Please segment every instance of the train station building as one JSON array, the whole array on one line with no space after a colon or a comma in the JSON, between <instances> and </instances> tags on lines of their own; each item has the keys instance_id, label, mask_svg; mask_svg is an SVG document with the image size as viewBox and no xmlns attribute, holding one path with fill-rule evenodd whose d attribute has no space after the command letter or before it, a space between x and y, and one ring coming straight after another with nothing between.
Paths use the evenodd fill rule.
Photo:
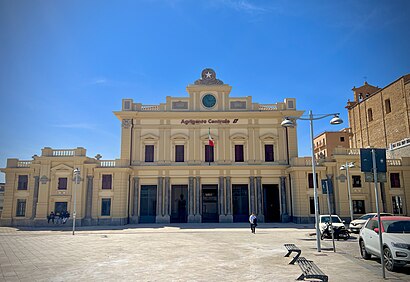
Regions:
<instances>
[{"instance_id":1,"label":"train station building","mask_svg":"<svg viewBox=\"0 0 410 282\"><path fill-rule=\"evenodd\" d=\"M99 157L88 157L84 148L64 149L43 148L40 156L34 156L32 160L7 159L7 168L0 169L6 174L4 205L0 224L10 226L38 226L47 224L47 216L52 211L57 214L66 211L72 212L75 198L78 225L109 225L147 223L161 223L246 222L250 213L254 212L260 222L294 222L301 223L314 222L312 162L310 157L298 157L298 140L296 128L285 128L280 125L285 116L300 117L305 111L297 108L297 101L293 98L285 98L281 101L269 104L260 104L254 101L251 96L237 97L231 94L232 87L217 78L215 71L209 68L203 70L199 79L186 87L188 95L183 97L166 97L165 101L156 105L144 105L132 99L122 99L122 108L114 112L121 127L121 152L119 158L114 160L104 160ZM329 179L334 187L331 197L331 210L344 218L349 218L349 202L353 201L354 213L358 215L375 211L374 183L366 182L358 166L350 170L350 176L338 168L347 162L360 163L359 149L336 148L331 158L316 159L316 172L319 185L321 179ZM383 210L399 214L407 214L410 207L410 158L388 160L388 181L382 185L381 196ZM327 196L319 189L319 206L321 214L328 213ZM77 167L80 171L80 182L75 184L73 172ZM353 179L353 187L348 187L346 177ZM352 196L348 197L349 188Z\"/></svg>"}]
</instances>

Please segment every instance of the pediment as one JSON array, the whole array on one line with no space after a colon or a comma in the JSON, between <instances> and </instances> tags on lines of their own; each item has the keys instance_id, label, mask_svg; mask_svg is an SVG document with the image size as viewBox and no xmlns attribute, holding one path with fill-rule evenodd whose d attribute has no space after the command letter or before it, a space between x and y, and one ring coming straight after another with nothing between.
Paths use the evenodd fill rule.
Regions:
<instances>
[{"instance_id":1,"label":"pediment","mask_svg":"<svg viewBox=\"0 0 410 282\"><path fill-rule=\"evenodd\" d=\"M146 134L142 136L141 137L142 140L151 141L149 140L154 141L160 140L159 139L159 137L153 134L149 133L147 134Z\"/></svg>"},{"instance_id":2,"label":"pediment","mask_svg":"<svg viewBox=\"0 0 410 282\"><path fill-rule=\"evenodd\" d=\"M183 141L181 140L187 140L189 139L188 135L182 134L183 133L178 133L173 135L172 134L171 139L175 141L179 140Z\"/></svg>"},{"instance_id":3,"label":"pediment","mask_svg":"<svg viewBox=\"0 0 410 282\"><path fill-rule=\"evenodd\" d=\"M267 133L269 134L265 134L261 136L260 135L260 139L266 141L274 141L278 140L278 136L271 133Z\"/></svg>"},{"instance_id":4,"label":"pediment","mask_svg":"<svg viewBox=\"0 0 410 282\"><path fill-rule=\"evenodd\" d=\"M69 173L73 172L74 168L65 164L59 164L51 168L51 171L56 172L71 172Z\"/></svg>"},{"instance_id":5,"label":"pediment","mask_svg":"<svg viewBox=\"0 0 410 282\"><path fill-rule=\"evenodd\" d=\"M209 140L208 134L204 134L206 135L202 135L200 138L201 141L205 141ZM212 140L218 140L218 136L214 135L211 134Z\"/></svg>"},{"instance_id":6,"label":"pediment","mask_svg":"<svg viewBox=\"0 0 410 282\"><path fill-rule=\"evenodd\" d=\"M247 140L248 138L248 136L244 134L240 133L237 133L230 136L231 141L232 140Z\"/></svg>"}]
</instances>

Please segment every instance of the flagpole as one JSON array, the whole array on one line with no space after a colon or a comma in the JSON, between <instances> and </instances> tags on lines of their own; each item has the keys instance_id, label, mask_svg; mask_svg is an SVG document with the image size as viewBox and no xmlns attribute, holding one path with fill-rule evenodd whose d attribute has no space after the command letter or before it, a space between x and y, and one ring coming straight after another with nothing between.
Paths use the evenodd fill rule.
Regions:
<instances>
[{"instance_id":1,"label":"flagpole","mask_svg":"<svg viewBox=\"0 0 410 282\"><path fill-rule=\"evenodd\" d=\"M211 146L210 141L209 141L211 137L210 134L210 129L209 127L208 138L208 152L207 150L208 158L208 164L210 167L210 150Z\"/></svg>"}]
</instances>

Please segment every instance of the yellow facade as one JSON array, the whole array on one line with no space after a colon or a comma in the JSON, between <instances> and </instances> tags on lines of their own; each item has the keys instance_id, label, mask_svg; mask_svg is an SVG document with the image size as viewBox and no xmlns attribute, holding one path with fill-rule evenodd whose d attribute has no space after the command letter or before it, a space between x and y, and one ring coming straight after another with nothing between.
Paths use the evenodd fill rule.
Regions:
<instances>
[{"instance_id":1,"label":"yellow facade","mask_svg":"<svg viewBox=\"0 0 410 282\"><path fill-rule=\"evenodd\" d=\"M29 161L8 159L6 168L0 170L6 173L4 205L1 221L2 225L45 225L51 211L58 213L66 210L72 213L75 192L78 225L95 225L140 223L205 222L234 222L247 221L248 213L255 212L260 222L314 222L314 215L311 209L313 189L309 188L310 158L298 158L296 128L281 128L281 122L285 116L299 117L304 112L296 109L296 99L289 98L275 104L260 104L252 102L252 97L230 97L231 87L218 79L213 69L204 69L200 79L187 87L188 97L167 97L165 102L158 105L143 105L130 99L123 99L122 109L113 113L121 122L122 129L120 158L115 160L102 160L97 156L93 158L87 157L85 148L59 150L46 147L42 149L42 154ZM342 217L349 218L349 201L347 195L347 186L339 167L347 161L359 161L357 150L336 148L333 159L319 160L317 167L318 179L331 179L336 192L332 196L333 210ZM410 191L405 193L410 181L410 160L389 160L388 170L397 173L400 180L399 187L391 188L387 182L384 188L385 210L393 213L392 197L399 196L402 206L399 212L407 214ZM364 183L364 175L355 168L350 174L361 177L361 186L352 188L352 198L359 207L357 213L375 211L373 183ZM327 200L319 188L320 213L327 213ZM76 167L80 169L81 178L78 185L73 180L73 171ZM209 148L210 136L215 146Z\"/></svg>"}]
</instances>

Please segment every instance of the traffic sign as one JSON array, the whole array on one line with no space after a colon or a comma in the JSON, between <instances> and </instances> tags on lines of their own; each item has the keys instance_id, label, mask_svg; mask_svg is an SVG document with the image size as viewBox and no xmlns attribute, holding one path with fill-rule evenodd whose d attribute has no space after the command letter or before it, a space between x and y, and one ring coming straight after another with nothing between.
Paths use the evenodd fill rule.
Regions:
<instances>
[{"instance_id":1,"label":"traffic sign","mask_svg":"<svg viewBox=\"0 0 410 282\"><path fill-rule=\"evenodd\" d=\"M375 154L376 162L376 166L377 172L387 172L386 155L386 149L360 149L361 165L361 171L364 172L373 172L373 167L372 150L374 150Z\"/></svg>"}]
</instances>

